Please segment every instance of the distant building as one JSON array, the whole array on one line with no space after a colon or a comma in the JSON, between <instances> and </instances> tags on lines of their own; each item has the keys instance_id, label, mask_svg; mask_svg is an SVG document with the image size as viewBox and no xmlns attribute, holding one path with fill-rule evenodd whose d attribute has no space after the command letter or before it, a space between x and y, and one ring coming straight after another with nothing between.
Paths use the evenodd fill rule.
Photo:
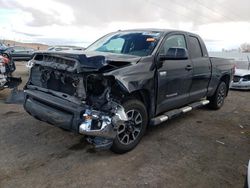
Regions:
<instances>
[{"instance_id":1,"label":"distant building","mask_svg":"<svg viewBox=\"0 0 250 188\"><path fill-rule=\"evenodd\" d=\"M236 67L242 69L249 69L250 67L250 53L244 53L236 51L223 51L221 52L209 52L209 55L212 57L219 57L223 58L234 59L236 63Z\"/></svg>"}]
</instances>

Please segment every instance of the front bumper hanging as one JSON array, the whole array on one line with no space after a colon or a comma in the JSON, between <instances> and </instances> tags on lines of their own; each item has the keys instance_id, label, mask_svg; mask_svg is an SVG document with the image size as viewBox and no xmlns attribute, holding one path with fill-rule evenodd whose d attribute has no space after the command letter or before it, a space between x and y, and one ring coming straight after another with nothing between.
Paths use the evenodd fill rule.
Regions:
<instances>
[{"instance_id":1,"label":"front bumper hanging","mask_svg":"<svg viewBox=\"0 0 250 188\"><path fill-rule=\"evenodd\" d=\"M127 116L124 109L121 105L117 104L116 108L115 113L111 115L101 111L92 110L91 107L85 104L77 104L66 100L41 91L28 89L29 90L25 90L25 98L24 107L27 112L36 118L54 125L71 131L90 136L99 137L110 139L114 139L116 136L117 128L127 120Z\"/></svg>"}]
</instances>

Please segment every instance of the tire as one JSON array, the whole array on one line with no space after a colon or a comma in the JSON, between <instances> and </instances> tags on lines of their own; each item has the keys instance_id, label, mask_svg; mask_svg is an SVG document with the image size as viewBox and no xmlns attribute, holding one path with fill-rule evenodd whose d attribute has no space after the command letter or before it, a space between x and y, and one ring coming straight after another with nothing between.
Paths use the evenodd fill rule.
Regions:
<instances>
[{"instance_id":1,"label":"tire","mask_svg":"<svg viewBox=\"0 0 250 188\"><path fill-rule=\"evenodd\" d=\"M208 106L209 108L214 109L216 110L221 108L223 106L225 98L227 94L227 86L225 82L221 81L219 85L216 90L215 94L211 97L208 97L208 99L210 102Z\"/></svg>"},{"instance_id":2,"label":"tire","mask_svg":"<svg viewBox=\"0 0 250 188\"><path fill-rule=\"evenodd\" d=\"M112 152L120 154L125 153L131 150L136 147L136 146L140 141L145 133L148 122L148 116L147 111L144 104L140 101L135 99L131 99L126 101L125 101L122 106L124 107L125 111L126 112L129 119L130 120L124 123L126 124L119 126L119 127L117 131L117 135L113 142L113 143L110 149Z\"/></svg>"}]
</instances>

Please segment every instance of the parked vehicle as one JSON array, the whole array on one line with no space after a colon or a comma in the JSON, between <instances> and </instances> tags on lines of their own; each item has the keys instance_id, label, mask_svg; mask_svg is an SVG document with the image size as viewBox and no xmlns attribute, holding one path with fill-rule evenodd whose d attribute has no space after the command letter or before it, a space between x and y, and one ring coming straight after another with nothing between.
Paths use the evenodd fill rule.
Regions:
<instances>
[{"instance_id":1,"label":"parked vehicle","mask_svg":"<svg viewBox=\"0 0 250 188\"><path fill-rule=\"evenodd\" d=\"M234 66L231 60L209 57L203 41L198 35L183 31L161 30L136 30L120 31L109 34L98 40L82 52L37 52L32 60L34 64L31 70L29 80L24 88L26 93L24 107L28 113L40 120L48 122L59 127L86 135L88 141L99 147L110 146L111 150L117 153L123 153L132 149L138 144L145 132L148 125L157 125L188 111L207 104L214 109L221 108L227 95L234 71Z\"/></svg>"},{"instance_id":2,"label":"parked vehicle","mask_svg":"<svg viewBox=\"0 0 250 188\"><path fill-rule=\"evenodd\" d=\"M249 90L250 90L250 70L238 69L236 69L234 77L230 88L232 89Z\"/></svg>"},{"instance_id":3,"label":"parked vehicle","mask_svg":"<svg viewBox=\"0 0 250 188\"><path fill-rule=\"evenodd\" d=\"M17 61L21 61L22 60L26 61L31 59L35 51L34 49L20 46L12 46L14 47L9 47L2 53L7 53L11 54L13 60Z\"/></svg>"},{"instance_id":4,"label":"parked vehicle","mask_svg":"<svg viewBox=\"0 0 250 188\"><path fill-rule=\"evenodd\" d=\"M8 47L4 44L0 42L0 53L4 52L7 48Z\"/></svg>"},{"instance_id":5,"label":"parked vehicle","mask_svg":"<svg viewBox=\"0 0 250 188\"><path fill-rule=\"evenodd\" d=\"M11 54L2 53L4 54L0 54L0 90L3 90L5 88L12 88L16 86L20 83L21 83L21 79L20 78L16 78L12 76L12 74L15 70L16 69L15 64L10 55Z\"/></svg>"}]
</instances>

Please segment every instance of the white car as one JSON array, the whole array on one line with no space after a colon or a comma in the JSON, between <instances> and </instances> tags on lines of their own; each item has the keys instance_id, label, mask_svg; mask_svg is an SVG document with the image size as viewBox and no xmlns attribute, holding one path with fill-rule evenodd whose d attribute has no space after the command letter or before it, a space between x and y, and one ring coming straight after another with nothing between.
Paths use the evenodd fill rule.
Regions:
<instances>
[{"instance_id":1,"label":"white car","mask_svg":"<svg viewBox=\"0 0 250 188\"><path fill-rule=\"evenodd\" d=\"M250 70L236 69L236 71L230 88L233 89L250 90Z\"/></svg>"}]
</instances>

